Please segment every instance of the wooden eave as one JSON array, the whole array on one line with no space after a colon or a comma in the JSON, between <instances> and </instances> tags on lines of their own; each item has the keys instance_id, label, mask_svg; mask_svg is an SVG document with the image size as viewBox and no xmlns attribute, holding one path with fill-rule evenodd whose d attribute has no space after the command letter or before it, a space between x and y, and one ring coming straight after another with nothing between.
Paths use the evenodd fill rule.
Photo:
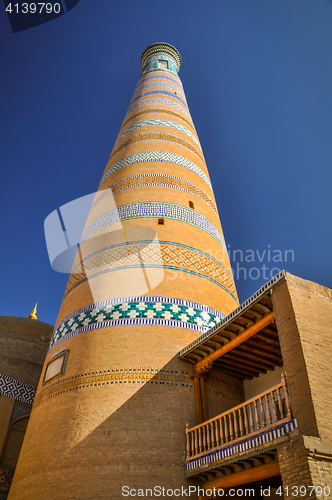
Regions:
<instances>
[{"instance_id":1,"label":"wooden eave","mask_svg":"<svg viewBox=\"0 0 332 500\"><path fill-rule=\"evenodd\" d=\"M282 366L282 359L271 294L272 285L284 278L285 274L281 272L251 297L217 325L212 328L180 352L180 358L193 364L193 371L199 374L203 374L213 367L218 371L224 372L242 379L250 379L275 368L277 366Z\"/></svg>"}]
</instances>

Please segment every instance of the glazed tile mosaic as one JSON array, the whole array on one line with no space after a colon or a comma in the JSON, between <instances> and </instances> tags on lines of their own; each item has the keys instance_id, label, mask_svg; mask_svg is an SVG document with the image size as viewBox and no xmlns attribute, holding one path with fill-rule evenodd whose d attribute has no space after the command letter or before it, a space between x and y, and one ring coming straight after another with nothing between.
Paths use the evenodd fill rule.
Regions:
<instances>
[{"instance_id":1,"label":"glazed tile mosaic","mask_svg":"<svg viewBox=\"0 0 332 500\"><path fill-rule=\"evenodd\" d=\"M212 463L222 460L226 460L234 455L245 452L248 452L260 446L262 446L291 432L297 427L297 421L294 419L276 426L272 428L236 442L237 443L222 446L208 453L199 455L198 458L191 459L186 461L186 472L200 468Z\"/></svg>"},{"instance_id":2,"label":"glazed tile mosaic","mask_svg":"<svg viewBox=\"0 0 332 500\"><path fill-rule=\"evenodd\" d=\"M188 169L202 178L212 191L212 186L208 177L202 169L194 163L186 158L177 154L171 152L157 151L147 151L145 152L140 152L128 155L112 165L104 174L100 184L104 182L106 178L114 172L120 169L133 164L143 162L165 162L178 165Z\"/></svg>"},{"instance_id":3,"label":"glazed tile mosaic","mask_svg":"<svg viewBox=\"0 0 332 500\"><path fill-rule=\"evenodd\" d=\"M124 297L105 300L85 307L73 312L55 327L51 341L50 350L60 343L69 338L88 331L115 326L134 325L155 325L190 329L199 332L204 332L222 320L225 315L207 306L200 304L176 298L155 296L139 296L135 297Z\"/></svg>"},{"instance_id":4,"label":"glazed tile mosaic","mask_svg":"<svg viewBox=\"0 0 332 500\"><path fill-rule=\"evenodd\" d=\"M124 121L121 128L123 128L127 123L131 121L137 117L142 115L145 114L165 114L173 116L183 121L192 128L192 129L195 133L196 131L192 123L181 115L164 108L148 108L134 114Z\"/></svg>"},{"instance_id":5,"label":"glazed tile mosaic","mask_svg":"<svg viewBox=\"0 0 332 500\"><path fill-rule=\"evenodd\" d=\"M152 88L160 88L160 87L172 90L179 93L184 100L186 101L186 99L184 93L176 86L172 84L165 82L161 80L155 81L149 83L141 84L140 85L135 92L133 97L135 97L139 92L143 92Z\"/></svg>"},{"instance_id":6,"label":"glazed tile mosaic","mask_svg":"<svg viewBox=\"0 0 332 500\"><path fill-rule=\"evenodd\" d=\"M117 138L116 143L126 135L132 131L144 127L154 127L158 126L171 128L179 131L185 134L191 138L196 144L200 146L199 142L192 132L191 132L185 127L175 122L169 120L159 119L145 119L133 124L123 131Z\"/></svg>"},{"instance_id":7,"label":"glazed tile mosaic","mask_svg":"<svg viewBox=\"0 0 332 500\"><path fill-rule=\"evenodd\" d=\"M164 90L152 90L140 94L135 97L131 102L134 103L134 102L142 97L144 97L152 95L162 95L171 97L179 101L187 108L187 104L186 103L181 97L177 95L172 92Z\"/></svg>"},{"instance_id":8,"label":"glazed tile mosaic","mask_svg":"<svg viewBox=\"0 0 332 500\"><path fill-rule=\"evenodd\" d=\"M145 77L139 79L139 81L137 85L137 87L146 81L150 81L156 79L161 79L175 82L177 84L183 89L183 86L181 81L175 78L162 73L163 72L158 72L158 74L154 75L145 76Z\"/></svg>"},{"instance_id":9,"label":"glazed tile mosaic","mask_svg":"<svg viewBox=\"0 0 332 500\"><path fill-rule=\"evenodd\" d=\"M191 117L189 111L186 109L180 104L174 101L168 99L162 98L148 98L150 99L145 99L134 104L130 106L126 114L127 117L132 111L143 106L154 104L154 105L157 104L171 106L177 109L185 114L189 117Z\"/></svg>"},{"instance_id":10,"label":"glazed tile mosaic","mask_svg":"<svg viewBox=\"0 0 332 500\"><path fill-rule=\"evenodd\" d=\"M179 189L200 199L204 202L217 214L217 209L211 198L201 189L197 186L179 177L160 174L140 174L142 175L132 176L127 178L123 178L122 180L108 186L106 187L105 196L100 196L96 205L106 197L131 188L149 186L156 186ZM109 188L111 189L112 193L109 193Z\"/></svg>"},{"instance_id":11,"label":"glazed tile mosaic","mask_svg":"<svg viewBox=\"0 0 332 500\"><path fill-rule=\"evenodd\" d=\"M223 236L217 227L207 218L193 210L176 204L157 202L143 202L139 203L134 203L121 206L109 211L93 220L84 232L82 237L82 241L86 239L100 229L108 226L119 221L137 218L163 218L177 220L197 227L208 233L220 243L227 252L226 245Z\"/></svg>"},{"instance_id":12,"label":"glazed tile mosaic","mask_svg":"<svg viewBox=\"0 0 332 500\"><path fill-rule=\"evenodd\" d=\"M111 154L110 159L118 153L123 149L131 145L139 142L150 141L163 141L178 144L192 152L196 156L204 163L204 158L203 154L190 143L186 140L182 139L175 135L159 132L149 132L147 133L142 133L131 137L125 141L116 148L113 149Z\"/></svg>"},{"instance_id":13,"label":"glazed tile mosaic","mask_svg":"<svg viewBox=\"0 0 332 500\"><path fill-rule=\"evenodd\" d=\"M170 269L187 273L206 279L216 284L225 290L237 301L238 301L234 282L231 275L223 265L210 255L204 252L189 246L174 242L143 240L122 243L110 246L93 253L82 260L73 270L70 276L65 293L65 296L79 285L87 280L106 273L131 268L142 268L142 264L145 268L158 268ZM128 256L128 247L131 253Z\"/></svg>"},{"instance_id":14,"label":"glazed tile mosaic","mask_svg":"<svg viewBox=\"0 0 332 500\"><path fill-rule=\"evenodd\" d=\"M34 387L14 379L8 376L0 374L0 394L32 406L34 400L36 391L36 387Z\"/></svg>"}]
</instances>

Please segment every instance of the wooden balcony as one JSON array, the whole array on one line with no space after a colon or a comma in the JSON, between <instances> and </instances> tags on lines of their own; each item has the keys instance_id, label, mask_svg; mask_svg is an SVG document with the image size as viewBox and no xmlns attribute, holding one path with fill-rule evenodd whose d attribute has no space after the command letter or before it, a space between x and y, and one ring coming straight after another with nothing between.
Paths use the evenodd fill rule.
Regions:
<instances>
[{"instance_id":1,"label":"wooden balcony","mask_svg":"<svg viewBox=\"0 0 332 500\"><path fill-rule=\"evenodd\" d=\"M187 423L186 432L187 456L186 461L186 477L196 475L199 471L217 467L221 463L235 460L237 456L252 455L254 450L264 447L274 446L277 440L292 431L296 426L296 421L292 419L291 411L284 373L281 382L268 390L249 400L190 429Z\"/></svg>"}]
</instances>

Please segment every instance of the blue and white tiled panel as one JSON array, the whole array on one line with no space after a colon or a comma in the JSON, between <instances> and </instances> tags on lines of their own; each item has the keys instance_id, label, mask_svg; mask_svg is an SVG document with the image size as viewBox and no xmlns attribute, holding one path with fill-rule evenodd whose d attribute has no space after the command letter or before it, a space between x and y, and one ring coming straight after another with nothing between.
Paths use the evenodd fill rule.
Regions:
<instances>
[{"instance_id":1,"label":"blue and white tiled panel","mask_svg":"<svg viewBox=\"0 0 332 500\"><path fill-rule=\"evenodd\" d=\"M102 184L106 178L114 172L120 169L133 164L143 162L165 162L178 165L188 169L198 175L208 186L212 191L212 186L208 177L200 167L186 158L172 152L158 151L146 151L144 152L140 152L128 155L112 165L108 169L104 174L100 184Z\"/></svg>"},{"instance_id":2,"label":"blue and white tiled panel","mask_svg":"<svg viewBox=\"0 0 332 500\"><path fill-rule=\"evenodd\" d=\"M176 100L180 102L188 109L187 104L180 96L176 95L172 92L165 90L149 90L151 91L142 92L132 99L130 106L131 108L131 104L132 104L139 99L142 98L154 95L161 95L171 97Z\"/></svg>"},{"instance_id":3,"label":"blue and white tiled panel","mask_svg":"<svg viewBox=\"0 0 332 500\"><path fill-rule=\"evenodd\" d=\"M153 325L173 327L188 329L203 333L218 323L226 316L222 313L204 305L176 298L156 296L138 296L136 297L123 297L110 299L95 303L75 311L62 320L55 328L51 342L50 349L67 339L88 331L115 326L136 325Z\"/></svg>"},{"instance_id":4,"label":"blue and white tiled panel","mask_svg":"<svg viewBox=\"0 0 332 500\"><path fill-rule=\"evenodd\" d=\"M151 119L143 119L127 127L123 132L119 134L115 143L116 144L121 139L129 133L140 128L147 127L164 127L169 128L180 131L192 139L201 149L200 144L198 140L192 132L182 125L181 125L176 122L168 120L162 119L155 119L149 118Z\"/></svg>"},{"instance_id":5,"label":"blue and white tiled panel","mask_svg":"<svg viewBox=\"0 0 332 500\"><path fill-rule=\"evenodd\" d=\"M36 392L36 387L29 385L14 379L8 376L0 374L0 394L24 403L32 406L35 396Z\"/></svg>"},{"instance_id":6,"label":"blue and white tiled panel","mask_svg":"<svg viewBox=\"0 0 332 500\"><path fill-rule=\"evenodd\" d=\"M168 89L174 93L175 92L178 94L186 101L186 98L183 92L176 86L170 83L160 80L155 80L157 81L149 82L144 84L140 84L133 94L134 98L138 93L143 92L150 89L159 88L163 88Z\"/></svg>"},{"instance_id":7,"label":"blue and white tiled panel","mask_svg":"<svg viewBox=\"0 0 332 500\"><path fill-rule=\"evenodd\" d=\"M204 454L200 454L199 458L186 460L186 472L205 466L221 460L225 460L233 456L241 453L253 451L257 448L273 441L291 432L297 427L297 423L296 419L292 419L285 423L285 422L272 428L236 442L237 443L222 446L210 452Z\"/></svg>"},{"instance_id":8,"label":"blue and white tiled panel","mask_svg":"<svg viewBox=\"0 0 332 500\"><path fill-rule=\"evenodd\" d=\"M161 98L155 97L157 98L152 98L146 99L136 102L130 106L129 106L128 110L126 114L126 117L133 111L143 106L150 105L163 105L172 107L183 113L189 117L191 120L191 116L188 110L181 104L166 98Z\"/></svg>"},{"instance_id":9,"label":"blue and white tiled panel","mask_svg":"<svg viewBox=\"0 0 332 500\"><path fill-rule=\"evenodd\" d=\"M149 76L145 76L139 79L138 84L137 82L137 87L142 84L149 81L159 80L161 79L170 81L176 84L183 90L183 86L181 80L171 76L164 74L165 73L156 72L156 74L150 74Z\"/></svg>"},{"instance_id":10,"label":"blue and white tiled panel","mask_svg":"<svg viewBox=\"0 0 332 500\"><path fill-rule=\"evenodd\" d=\"M90 236L101 229L120 221L139 218L163 218L181 221L196 227L204 231L214 238L220 243L227 253L225 240L219 229L207 218L194 210L177 204L157 202L143 202L124 205L111 210L94 219L85 230L82 237L82 242Z\"/></svg>"}]
</instances>

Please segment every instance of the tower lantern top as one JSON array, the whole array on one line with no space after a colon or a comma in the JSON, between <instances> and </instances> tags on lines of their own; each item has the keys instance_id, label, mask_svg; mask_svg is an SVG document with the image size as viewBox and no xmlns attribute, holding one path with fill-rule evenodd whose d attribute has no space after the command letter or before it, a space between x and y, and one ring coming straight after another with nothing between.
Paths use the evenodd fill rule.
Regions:
<instances>
[{"instance_id":1,"label":"tower lantern top","mask_svg":"<svg viewBox=\"0 0 332 500\"><path fill-rule=\"evenodd\" d=\"M148 46L143 52L141 58L141 66L143 71L149 59L154 56L160 55L164 55L169 56L174 60L176 67L177 72L179 72L181 65L181 58L179 53L176 48L169 44L163 42L159 42Z\"/></svg>"}]
</instances>

